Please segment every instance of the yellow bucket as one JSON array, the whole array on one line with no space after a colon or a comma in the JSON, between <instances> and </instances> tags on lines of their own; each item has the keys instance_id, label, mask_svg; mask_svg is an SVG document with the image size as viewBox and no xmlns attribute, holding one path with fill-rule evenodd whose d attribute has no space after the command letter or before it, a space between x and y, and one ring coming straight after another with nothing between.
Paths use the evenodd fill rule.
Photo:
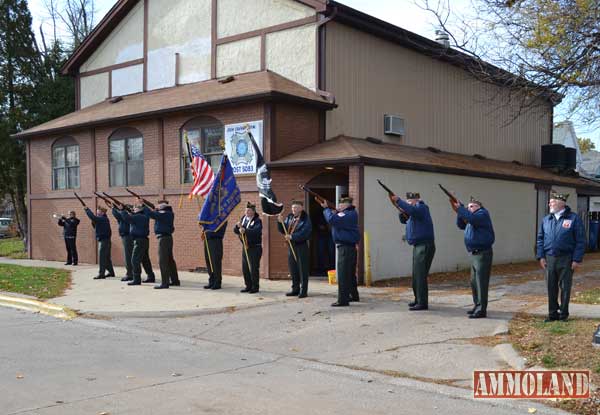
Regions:
<instances>
[{"instance_id":1,"label":"yellow bucket","mask_svg":"<svg viewBox=\"0 0 600 415\"><path fill-rule=\"evenodd\" d=\"M327 272L328 276L328 280L330 285L336 285L337 283L336 274L336 270L330 270Z\"/></svg>"}]
</instances>

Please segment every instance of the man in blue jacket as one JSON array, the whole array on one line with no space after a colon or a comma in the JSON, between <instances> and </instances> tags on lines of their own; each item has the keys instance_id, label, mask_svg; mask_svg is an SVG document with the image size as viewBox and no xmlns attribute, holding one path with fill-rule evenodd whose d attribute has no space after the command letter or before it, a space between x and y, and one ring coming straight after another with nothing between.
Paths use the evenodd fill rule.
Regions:
<instances>
[{"instance_id":1,"label":"man in blue jacket","mask_svg":"<svg viewBox=\"0 0 600 415\"><path fill-rule=\"evenodd\" d=\"M245 288L240 291L252 294L259 292L259 278L260 262L262 254L262 222L259 215L256 212L256 206L248 201L245 214L234 227L234 233L238 235L242 241L242 244L246 246L246 250L242 252L242 268L245 284Z\"/></svg>"},{"instance_id":2,"label":"man in blue jacket","mask_svg":"<svg viewBox=\"0 0 600 415\"><path fill-rule=\"evenodd\" d=\"M457 225L459 229L464 230L464 242L466 247L472 258L471 273L471 284L474 306L468 313L470 318L485 318L487 314L488 292L493 256L492 246L495 240L495 236L494 231L489 213L483 206L481 202L471 197L471 199L466 208L459 202L453 202L453 207L457 214Z\"/></svg>"},{"instance_id":3,"label":"man in blue jacket","mask_svg":"<svg viewBox=\"0 0 600 415\"><path fill-rule=\"evenodd\" d=\"M91 220L95 230L95 235L98 242L98 254L99 270L98 275L93 279L104 279L107 277L114 277L115 275L111 258L111 236L112 234L109 220L106 214L107 209L103 207L99 207L95 216L88 207L84 208L86 214ZM104 272L108 271L107 276Z\"/></svg>"},{"instance_id":4,"label":"man in blue jacket","mask_svg":"<svg viewBox=\"0 0 600 415\"><path fill-rule=\"evenodd\" d=\"M132 261L133 281L128 282L128 286L141 285L142 281L141 278L142 265L148 277L142 282L146 283L155 283L155 277L149 256L149 218L143 213L143 205L137 204L134 209L134 213L130 214L125 210L120 211L122 219L130 225L130 234L133 240Z\"/></svg>"},{"instance_id":5,"label":"man in blue jacket","mask_svg":"<svg viewBox=\"0 0 600 415\"><path fill-rule=\"evenodd\" d=\"M284 220L281 214L278 217L278 228L279 232L285 235L285 239L290 242L288 245L288 267L292 280L292 287L290 292L286 293L286 296L298 296L298 298L303 298L307 297L308 282L309 276L309 255L308 242L310 239L312 231L312 224L309 217L304 210L303 202L295 200L291 202L291 212ZM292 246L294 251L292 253Z\"/></svg>"},{"instance_id":6,"label":"man in blue jacket","mask_svg":"<svg viewBox=\"0 0 600 415\"><path fill-rule=\"evenodd\" d=\"M356 244L360 241L360 236L358 224L358 215L354 206L352 205L353 199L349 197L340 198L337 210L330 209L325 200L321 205L324 209L323 213L326 220L331 226L333 239L336 245L337 251L337 260L336 269L338 285L338 300L331 305L335 307L344 306L348 306L350 301L359 301L359 296L357 288L356 273L357 254L356 249Z\"/></svg>"},{"instance_id":7,"label":"man in blue jacket","mask_svg":"<svg viewBox=\"0 0 600 415\"><path fill-rule=\"evenodd\" d=\"M406 225L406 239L409 244L413 246L413 259L412 286L415 300L409 304L409 310L413 311L428 310L428 285L427 278L435 253L434 231L433 224L428 206L420 199L420 194L410 192L406 194L406 202L396 195L391 198L403 212L399 213L400 222Z\"/></svg>"},{"instance_id":8,"label":"man in blue jacket","mask_svg":"<svg viewBox=\"0 0 600 415\"><path fill-rule=\"evenodd\" d=\"M120 279L123 281L133 281L132 266L132 259L133 241L130 234L130 227L129 223L125 222L122 218L120 211L116 206L113 206L112 213L118 224L118 229L121 239L123 247L123 254L125 263L126 271L126 276ZM126 206L130 209L132 208L131 204Z\"/></svg>"},{"instance_id":9,"label":"man in blue jacket","mask_svg":"<svg viewBox=\"0 0 600 415\"><path fill-rule=\"evenodd\" d=\"M546 270L546 278L548 297L549 313L546 322L558 320L567 321L569 314L569 304L573 273L583 260L586 239L583 223L577 214L571 211L570 207L566 204L569 195L552 192L549 203L550 214L544 217L537 236L537 252L536 256L542 268ZM560 289L560 306L558 301L559 291Z\"/></svg>"},{"instance_id":10,"label":"man in blue jacket","mask_svg":"<svg viewBox=\"0 0 600 415\"><path fill-rule=\"evenodd\" d=\"M59 218L58 223L59 226L63 227L63 235L67 252L67 261L64 265L72 265L76 266L78 263L78 254L76 244L77 228L80 222L76 215L75 211L69 211L68 217L62 216Z\"/></svg>"},{"instance_id":11,"label":"man in blue jacket","mask_svg":"<svg viewBox=\"0 0 600 415\"><path fill-rule=\"evenodd\" d=\"M156 209L152 210L145 206L143 211L146 216L155 220L154 231L158 239L158 247L159 265L161 273L161 284L154 287L156 289L162 289L169 288L169 285L180 286L176 264L173 254L173 239L172 235L174 231L174 214L172 209L167 200L160 200ZM138 200L138 203L143 203L142 200Z\"/></svg>"}]
</instances>

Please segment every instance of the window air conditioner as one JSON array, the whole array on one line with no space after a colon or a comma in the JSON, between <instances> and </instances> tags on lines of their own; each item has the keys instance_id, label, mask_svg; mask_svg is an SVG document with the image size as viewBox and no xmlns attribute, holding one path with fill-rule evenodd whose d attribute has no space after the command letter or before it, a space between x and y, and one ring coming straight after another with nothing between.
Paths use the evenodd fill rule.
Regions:
<instances>
[{"instance_id":1,"label":"window air conditioner","mask_svg":"<svg viewBox=\"0 0 600 415\"><path fill-rule=\"evenodd\" d=\"M393 115L384 115L384 132L386 135L390 135L405 136L405 120L399 116Z\"/></svg>"}]
</instances>

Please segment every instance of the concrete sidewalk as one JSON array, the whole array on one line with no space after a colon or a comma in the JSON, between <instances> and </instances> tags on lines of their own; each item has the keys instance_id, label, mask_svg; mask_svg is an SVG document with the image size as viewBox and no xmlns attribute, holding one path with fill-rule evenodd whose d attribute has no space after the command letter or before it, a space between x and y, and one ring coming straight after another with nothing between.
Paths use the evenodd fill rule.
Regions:
<instances>
[{"instance_id":1,"label":"concrete sidewalk","mask_svg":"<svg viewBox=\"0 0 600 415\"><path fill-rule=\"evenodd\" d=\"M187 316L232 311L242 308L256 307L286 301L302 301L295 297L286 297L285 293L290 290L291 281L261 280L260 292L256 294L239 293L244 284L241 277L223 276L222 290L206 290L202 287L208 283L208 274L179 271L181 287L171 287L167 290L153 290L154 284L143 284L139 286L130 286L119 280L125 273L125 268L115 267L117 277L100 280L92 279L97 273L97 265L81 264L75 267L66 266L59 262L34 260L21 260L0 258L0 263L39 267L61 268L72 272L72 285L63 296L52 299L52 303L65 306L82 314L91 314L112 317L150 317ZM309 284L309 296L330 296L332 303L337 298L337 286L331 286L324 280L311 280Z\"/></svg>"}]
</instances>

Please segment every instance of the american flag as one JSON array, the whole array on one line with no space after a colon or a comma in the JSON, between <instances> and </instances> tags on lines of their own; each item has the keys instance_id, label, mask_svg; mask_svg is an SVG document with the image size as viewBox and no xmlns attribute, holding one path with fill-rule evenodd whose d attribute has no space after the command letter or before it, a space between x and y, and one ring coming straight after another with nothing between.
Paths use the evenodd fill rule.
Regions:
<instances>
[{"instance_id":1,"label":"american flag","mask_svg":"<svg viewBox=\"0 0 600 415\"><path fill-rule=\"evenodd\" d=\"M190 151L192 159L191 162L191 168L194 178L194 182L189 196L201 195L199 196L205 197L208 193L214 181L215 177L212 169L198 148L192 144L190 144Z\"/></svg>"}]
</instances>

